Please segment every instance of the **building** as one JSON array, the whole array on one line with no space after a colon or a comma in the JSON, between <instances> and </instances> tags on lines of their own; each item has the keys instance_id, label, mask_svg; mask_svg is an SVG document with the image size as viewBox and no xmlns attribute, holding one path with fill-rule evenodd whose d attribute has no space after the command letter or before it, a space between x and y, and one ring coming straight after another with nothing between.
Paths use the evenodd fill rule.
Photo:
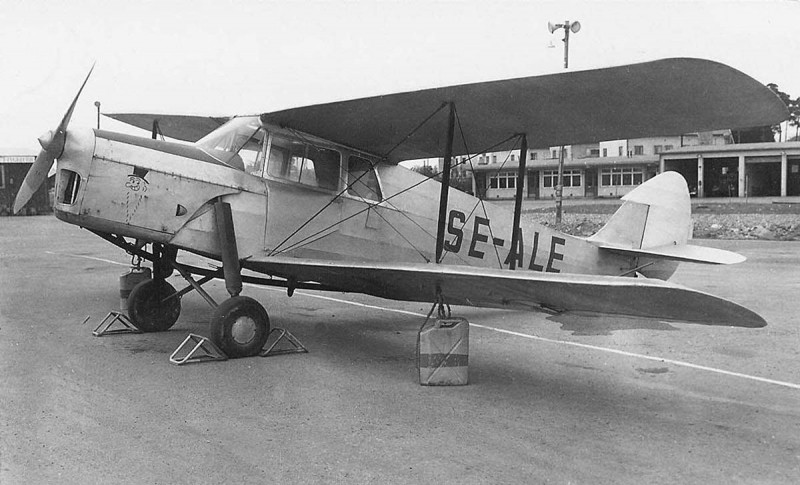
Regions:
<instances>
[{"instance_id":1,"label":"building","mask_svg":"<svg viewBox=\"0 0 800 485\"><path fill-rule=\"evenodd\" d=\"M721 147L733 143L729 129L715 132L689 134L677 136L605 141L595 144L564 146L563 197L621 197L646 180L655 176L661 169L661 157L678 149L689 147ZM519 158L519 151L472 155L473 192L483 199L511 199L515 197ZM529 150L523 192L525 198L542 199L555 198L561 147L551 147L547 149ZM456 161L462 161L468 157L456 157ZM691 151L687 151L687 157L691 159Z\"/></svg>"},{"instance_id":2,"label":"building","mask_svg":"<svg viewBox=\"0 0 800 485\"><path fill-rule=\"evenodd\" d=\"M28 150L20 150L12 149L0 151L0 216L12 215L14 200L25 177L37 157ZM52 212L52 205L49 193L53 185L51 180L47 184L43 184L20 213L25 214L35 214Z\"/></svg>"}]
</instances>

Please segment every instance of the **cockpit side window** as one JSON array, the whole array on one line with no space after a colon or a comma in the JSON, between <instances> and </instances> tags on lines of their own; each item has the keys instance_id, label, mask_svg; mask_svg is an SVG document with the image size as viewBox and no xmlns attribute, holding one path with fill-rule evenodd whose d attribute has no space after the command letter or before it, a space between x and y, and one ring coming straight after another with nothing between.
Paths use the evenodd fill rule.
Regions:
<instances>
[{"instance_id":1,"label":"cockpit side window","mask_svg":"<svg viewBox=\"0 0 800 485\"><path fill-rule=\"evenodd\" d=\"M341 166L341 156L338 151L313 145L304 141L294 140L273 136L269 153L268 174L273 177L329 190L338 190Z\"/></svg>"},{"instance_id":2,"label":"cockpit side window","mask_svg":"<svg viewBox=\"0 0 800 485\"><path fill-rule=\"evenodd\" d=\"M263 175L264 153L266 142L266 133L261 127L258 117L241 117L233 119L197 142L197 145L222 162L230 166L258 176Z\"/></svg>"},{"instance_id":3,"label":"cockpit side window","mask_svg":"<svg viewBox=\"0 0 800 485\"><path fill-rule=\"evenodd\" d=\"M351 155L348 159L347 193L353 195L369 200L379 202L382 200L382 196L379 182L375 171L372 164L369 160L356 156Z\"/></svg>"}]
</instances>

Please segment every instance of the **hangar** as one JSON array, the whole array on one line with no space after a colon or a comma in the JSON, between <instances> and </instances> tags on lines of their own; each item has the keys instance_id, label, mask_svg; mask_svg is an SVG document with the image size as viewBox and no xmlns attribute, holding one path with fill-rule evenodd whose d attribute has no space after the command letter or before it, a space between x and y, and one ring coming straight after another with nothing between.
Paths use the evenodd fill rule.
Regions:
<instances>
[{"instance_id":1,"label":"hangar","mask_svg":"<svg viewBox=\"0 0 800 485\"><path fill-rule=\"evenodd\" d=\"M15 197L25 177L36 157L30 150L18 149L7 149L0 151L0 216L12 215L12 209ZM25 208L21 213L30 215L53 212L49 191L52 187L52 181L48 181L48 183L39 188Z\"/></svg>"},{"instance_id":2,"label":"hangar","mask_svg":"<svg viewBox=\"0 0 800 485\"><path fill-rule=\"evenodd\" d=\"M686 179L691 191L698 197L744 197L767 196L783 197L800 195L800 142L782 142L780 143L755 143L712 146L703 146L680 147L660 155L660 171L676 171L682 174Z\"/></svg>"}]
</instances>

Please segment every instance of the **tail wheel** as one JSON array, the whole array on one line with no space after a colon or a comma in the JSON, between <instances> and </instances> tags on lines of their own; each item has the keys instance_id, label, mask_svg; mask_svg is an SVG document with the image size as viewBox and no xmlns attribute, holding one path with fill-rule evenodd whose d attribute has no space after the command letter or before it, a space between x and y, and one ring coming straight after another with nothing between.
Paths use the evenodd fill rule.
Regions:
<instances>
[{"instance_id":1,"label":"tail wheel","mask_svg":"<svg viewBox=\"0 0 800 485\"><path fill-rule=\"evenodd\" d=\"M136 328L143 332L157 332L166 331L174 325L180 315L181 307L180 298L176 297L165 301L166 298L176 292L175 288L166 281L155 279L150 279L137 284L131 292L128 298L128 313L131 321Z\"/></svg>"},{"instance_id":2,"label":"tail wheel","mask_svg":"<svg viewBox=\"0 0 800 485\"><path fill-rule=\"evenodd\" d=\"M230 297L213 311L210 327L211 340L229 357L234 358L252 356L258 354L265 344L270 332L270 325L268 315L262 305L252 298L241 296Z\"/></svg>"}]
</instances>

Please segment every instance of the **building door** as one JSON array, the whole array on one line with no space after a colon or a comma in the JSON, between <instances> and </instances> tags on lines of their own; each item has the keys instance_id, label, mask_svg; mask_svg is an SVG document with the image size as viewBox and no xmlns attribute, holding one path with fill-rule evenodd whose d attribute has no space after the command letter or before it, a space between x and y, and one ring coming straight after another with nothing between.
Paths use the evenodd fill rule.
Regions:
<instances>
[{"instance_id":1,"label":"building door","mask_svg":"<svg viewBox=\"0 0 800 485\"><path fill-rule=\"evenodd\" d=\"M537 200L539 199L539 171L527 171L527 187L528 189L527 194L528 198L533 198Z\"/></svg>"},{"instance_id":2,"label":"building door","mask_svg":"<svg viewBox=\"0 0 800 485\"><path fill-rule=\"evenodd\" d=\"M800 159L789 159L787 169L787 196L795 196L800 195Z\"/></svg>"},{"instance_id":3,"label":"building door","mask_svg":"<svg viewBox=\"0 0 800 485\"><path fill-rule=\"evenodd\" d=\"M596 169L588 169L584 172L585 178L585 197L597 197L597 189L596 185L597 179L597 173Z\"/></svg>"}]
</instances>

